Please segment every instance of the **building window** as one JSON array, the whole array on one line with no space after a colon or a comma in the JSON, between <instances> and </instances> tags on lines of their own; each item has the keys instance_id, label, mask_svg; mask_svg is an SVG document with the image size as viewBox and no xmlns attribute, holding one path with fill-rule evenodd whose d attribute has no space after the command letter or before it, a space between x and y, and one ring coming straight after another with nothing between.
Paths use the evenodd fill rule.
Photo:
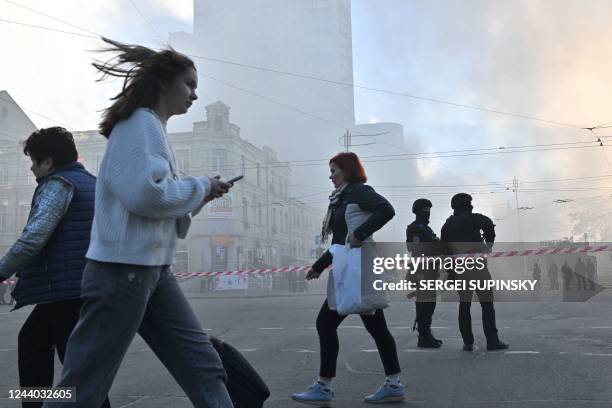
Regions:
<instances>
[{"instance_id":1,"label":"building window","mask_svg":"<svg viewBox=\"0 0 612 408\"><path fill-rule=\"evenodd\" d=\"M249 228L248 217L248 203L246 198L242 198L243 214L243 222L244 228Z\"/></svg>"},{"instance_id":2,"label":"building window","mask_svg":"<svg viewBox=\"0 0 612 408\"><path fill-rule=\"evenodd\" d=\"M8 111L7 107L2 107L0 111L0 122L5 122L8 116Z\"/></svg>"},{"instance_id":3,"label":"building window","mask_svg":"<svg viewBox=\"0 0 612 408\"><path fill-rule=\"evenodd\" d=\"M3 208L3 212L1 213L0 214L0 232L3 233L7 232L7 216L5 208Z\"/></svg>"},{"instance_id":4,"label":"building window","mask_svg":"<svg viewBox=\"0 0 612 408\"><path fill-rule=\"evenodd\" d=\"M223 121L222 117L218 115L218 116L215 117L214 122L214 127L216 131L223 131Z\"/></svg>"},{"instance_id":5,"label":"building window","mask_svg":"<svg viewBox=\"0 0 612 408\"><path fill-rule=\"evenodd\" d=\"M28 203L20 203L18 208L19 208L18 222L17 229L18 230L23 230L27 223L30 211L30 204Z\"/></svg>"},{"instance_id":6,"label":"building window","mask_svg":"<svg viewBox=\"0 0 612 408\"><path fill-rule=\"evenodd\" d=\"M187 244L183 244L178 246L176 252L176 258L175 263L173 268L175 272L189 272L189 248Z\"/></svg>"},{"instance_id":7,"label":"building window","mask_svg":"<svg viewBox=\"0 0 612 408\"><path fill-rule=\"evenodd\" d=\"M277 219L276 212L276 208L273 208L272 211L272 229L273 233L276 233Z\"/></svg>"},{"instance_id":8,"label":"building window","mask_svg":"<svg viewBox=\"0 0 612 408\"><path fill-rule=\"evenodd\" d=\"M258 163L256 164L257 178L257 185L260 186L261 186L261 168L260 163Z\"/></svg>"},{"instance_id":9,"label":"building window","mask_svg":"<svg viewBox=\"0 0 612 408\"><path fill-rule=\"evenodd\" d=\"M260 226L263 225L263 217L262 204L260 203L257 204L258 208L258 223Z\"/></svg>"},{"instance_id":10,"label":"building window","mask_svg":"<svg viewBox=\"0 0 612 408\"><path fill-rule=\"evenodd\" d=\"M7 167L6 165L0 165L0 185L4 185L8 184L8 180Z\"/></svg>"},{"instance_id":11,"label":"building window","mask_svg":"<svg viewBox=\"0 0 612 408\"><path fill-rule=\"evenodd\" d=\"M189 170L190 163L189 156L189 152L191 152L187 149L181 149L176 151L176 160L178 168L179 171L187 173Z\"/></svg>"},{"instance_id":12,"label":"building window","mask_svg":"<svg viewBox=\"0 0 612 408\"><path fill-rule=\"evenodd\" d=\"M227 270L228 261L227 257L228 251L228 247L216 244L213 248L212 271L222 271Z\"/></svg>"},{"instance_id":13,"label":"building window","mask_svg":"<svg viewBox=\"0 0 612 408\"><path fill-rule=\"evenodd\" d=\"M242 155L241 158L241 175L244 175L246 178L246 159L244 155Z\"/></svg>"},{"instance_id":14,"label":"building window","mask_svg":"<svg viewBox=\"0 0 612 408\"><path fill-rule=\"evenodd\" d=\"M23 177L25 180L25 185L33 185L35 182L35 177L31 170L31 165L33 164L29 161L23 161L22 164Z\"/></svg>"},{"instance_id":15,"label":"building window","mask_svg":"<svg viewBox=\"0 0 612 408\"><path fill-rule=\"evenodd\" d=\"M213 149L212 152L212 164L214 171L221 173L226 167L227 157L227 150L225 149Z\"/></svg>"}]
</instances>

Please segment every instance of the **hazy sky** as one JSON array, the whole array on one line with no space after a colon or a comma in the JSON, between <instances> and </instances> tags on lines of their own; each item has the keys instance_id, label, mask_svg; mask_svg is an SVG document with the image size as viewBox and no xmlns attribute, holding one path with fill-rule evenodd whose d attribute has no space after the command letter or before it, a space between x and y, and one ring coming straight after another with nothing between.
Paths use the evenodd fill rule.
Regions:
<instances>
[{"instance_id":1,"label":"hazy sky","mask_svg":"<svg viewBox=\"0 0 612 408\"><path fill-rule=\"evenodd\" d=\"M354 83L367 86L582 126L592 126L612 121L612 1L464 1L354 0L352 14ZM524 240L555 239L587 232L594 238L611 239L612 166L606 160L612 161L612 149L602 147L405 161L406 176L402 186L384 187L389 161L366 162L366 166L376 177L369 181L394 203L398 214L384 237L401 239L403 228L411 220L410 203L419 196L430 196L434 202L432 225L437 231L450 212L449 203L452 194L463 190L474 192L475 208L497 219L499 239L513 240L517 237L514 194L507 189L516 175L520 183L519 205L534 208L520 212ZM6 89L19 104L78 130L93 129L99 120L99 111L118 90L118 82L100 84L90 63L101 43L97 40L25 27L0 21L1 54L0 89ZM593 141L591 132L571 127L495 114L385 93L356 89L356 122L394 121L403 124L407 151L426 152ZM171 32L192 30L192 0L114 0L96 1L60 0L50 1L14 0L20 4L121 41L157 46L162 43L131 3L136 5L163 39ZM88 33L0 0L0 19L76 32ZM282 153L283 161L310 158L291 152L285 139L272 146ZM328 189L330 183L323 177L320 182L308 181L311 191ZM38 127L53 125L51 121L27 111ZM531 183L535 181L604 176L609 178ZM459 187L410 188L406 185L454 185ZM313 199L315 205L325 205L325 192ZM612 128L595 131L602 136L612 136ZM369 147L355 148L355 152L367 157ZM405 153L387 145L386 154ZM553 204L555 199L574 199L568 204ZM199 90L207 103L217 99ZM326 151L314 156L318 159L336 153ZM565 148L583 146L576 144L556 146Z\"/></svg>"}]
</instances>

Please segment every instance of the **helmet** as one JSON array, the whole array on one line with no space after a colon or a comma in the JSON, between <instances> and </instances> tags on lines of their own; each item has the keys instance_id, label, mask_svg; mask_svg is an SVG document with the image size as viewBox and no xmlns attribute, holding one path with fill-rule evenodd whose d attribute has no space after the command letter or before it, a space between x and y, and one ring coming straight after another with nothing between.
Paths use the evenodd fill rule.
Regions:
<instances>
[{"instance_id":1,"label":"helmet","mask_svg":"<svg viewBox=\"0 0 612 408\"><path fill-rule=\"evenodd\" d=\"M427 212L433 206L430 200L422 198L415 200L412 206L412 211L415 215L416 214L422 211L427 208Z\"/></svg>"},{"instance_id":2,"label":"helmet","mask_svg":"<svg viewBox=\"0 0 612 408\"><path fill-rule=\"evenodd\" d=\"M469 194L465 193L459 193L455 195L454 195L451 200L451 207L453 210L467 208L471 205L472 198Z\"/></svg>"}]
</instances>

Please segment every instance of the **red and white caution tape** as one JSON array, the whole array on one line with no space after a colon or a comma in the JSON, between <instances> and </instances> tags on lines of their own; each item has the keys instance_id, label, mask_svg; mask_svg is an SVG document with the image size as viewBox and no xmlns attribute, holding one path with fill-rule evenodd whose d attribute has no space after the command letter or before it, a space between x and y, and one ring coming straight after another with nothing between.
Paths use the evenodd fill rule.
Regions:
<instances>
[{"instance_id":1,"label":"red and white caution tape","mask_svg":"<svg viewBox=\"0 0 612 408\"><path fill-rule=\"evenodd\" d=\"M569 247L545 248L529 250L498 251L485 254L476 254L454 255L455 257L468 256L472 257L481 255L488 258L500 258L529 256L536 255L534 256L578 253L582 254L587 253L597 253L601 252L612 251L612 245L601 245L601 246ZM214 277L224 275L244 275L273 273L298 272L306 271L311 267L309 266L281 267L277 268L251 269L228 271L190 272L175 273L174 275L182 278L201 277ZM2 284L11 284L17 282L13 280L7 281Z\"/></svg>"},{"instance_id":2,"label":"red and white caution tape","mask_svg":"<svg viewBox=\"0 0 612 408\"><path fill-rule=\"evenodd\" d=\"M495 258L501 258L531 256L556 255L569 254L574 254L595 253L608 251L612 251L612 245L591 246L580 247L569 247L545 248L529 250L522 250L496 251L489 253L472 253L453 255L453 257L472 257Z\"/></svg>"},{"instance_id":3,"label":"red and white caution tape","mask_svg":"<svg viewBox=\"0 0 612 408\"><path fill-rule=\"evenodd\" d=\"M244 270L224 271L202 272L190 272L176 273L173 275L186 278L191 277L204 277L209 276L232 275L237 275L260 274L272 273L279 272L299 272L308 270L311 266L298 266L294 267L271 268L261 269L248 269Z\"/></svg>"}]
</instances>

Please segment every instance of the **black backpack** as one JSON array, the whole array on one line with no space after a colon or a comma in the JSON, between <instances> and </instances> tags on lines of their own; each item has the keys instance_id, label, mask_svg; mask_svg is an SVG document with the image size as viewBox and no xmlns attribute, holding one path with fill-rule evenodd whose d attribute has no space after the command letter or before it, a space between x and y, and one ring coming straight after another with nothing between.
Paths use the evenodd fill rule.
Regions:
<instances>
[{"instance_id":1,"label":"black backpack","mask_svg":"<svg viewBox=\"0 0 612 408\"><path fill-rule=\"evenodd\" d=\"M270 396L270 392L266 384L252 366L238 350L229 344L218 338L210 336L211 343L218 353L227 374L227 381L226 385L230 396L234 404L235 408L262 408L265 400Z\"/></svg>"}]
</instances>

